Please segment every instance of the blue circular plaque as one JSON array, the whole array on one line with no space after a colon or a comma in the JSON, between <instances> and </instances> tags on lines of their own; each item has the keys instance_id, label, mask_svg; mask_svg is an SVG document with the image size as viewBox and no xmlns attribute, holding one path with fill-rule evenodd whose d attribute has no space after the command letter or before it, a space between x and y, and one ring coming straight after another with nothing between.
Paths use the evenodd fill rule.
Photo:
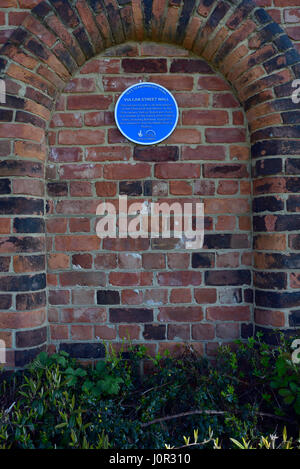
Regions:
<instances>
[{"instance_id":1,"label":"blue circular plaque","mask_svg":"<svg viewBox=\"0 0 300 469\"><path fill-rule=\"evenodd\" d=\"M156 144L164 140L171 135L177 125L179 112L177 104L172 94L165 88L160 85L149 82L143 82L132 86L124 91L118 100L115 109L115 117L116 123L121 133L129 140L135 143L143 145L151 145Z\"/></svg>"}]
</instances>

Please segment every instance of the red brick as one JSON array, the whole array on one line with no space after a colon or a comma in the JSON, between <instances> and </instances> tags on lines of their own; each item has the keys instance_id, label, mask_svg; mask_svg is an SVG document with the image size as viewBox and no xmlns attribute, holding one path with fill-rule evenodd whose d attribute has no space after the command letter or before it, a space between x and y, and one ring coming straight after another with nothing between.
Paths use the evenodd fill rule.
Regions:
<instances>
[{"instance_id":1,"label":"red brick","mask_svg":"<svg viewBox=\"0 0 300 469\"><path fill-rule=\"evenodd\" d=\"M72 256L72 264L73 268L79 268L88 269L92 268L92 255L90 254L76 254Z\"/></svg>"},{"instance_id":2,"label":"red brick","mask_svg":"<svg viewBox=\"0 0 300 469\"><path fill-rule=\"evenodd\" d=\"M188 323L190 322L201 321L203 318L203 312L201 307L195 306L191 306L187 307L163 307L159 309L158 321L163 322L168 322L172 321L179 322L184 322Z\"/></svg>"},{"instance_id":3,"label":"red brick","mask_svg":"<svg viewBox=\"0 0 300 469\"><path fill-rule=\"evenodd\" d=\"M11 219L7 218L0 218L0 234L8 234L10 233Z\"/></svg>"},{"instance_id":4,"label":"red brick","mask_svg":"<svg viewBox=\"0 0 300 469\"><path fill-rule=\"evenodd\" d=\"M192 297L190 289L185 289L179 288L181 289L172 289L170 296L170 302L173 303L191 303L192 299Z\"/></svg>"},{"instance_id":5,"label":"red brick","mask_svg":"<svg viewBox=\"0 0 300 469\"><path fill-rule=\"evenodd\" d=\"M92 185L90 182L82 181L71 181L70 184L70 193L71 197L85 197L92 196Z\"/></svg>"},{"instance_id":6,"label":"red brick","mask_svg":"<svg viewBox=\"0 0 300 469\"><path fill-rule=\"evenodd\" d=\"M220 125L220 126L228 124L228 115L227 111L219 111L207 110L203 111L197 110L191 110L189 111L183 111L182 116L182 121L183 125L204 125L213 126Z\"/></svg>"},{"instance_id":7,"label":"red brick","mask_svg":"<svg viewBox=\"0 0 300 469\"><path fill-rule=\"evenodd\" d=\"M191 195L193 191L191 186L190 183L183 181L171 181L170 184L170 194L177 195Z\"/></svg>"},{"instance_id":8,"label":"red brick","mask_svg":"<svg viewBox=\"0 0 300 469\"><path fill-rule=\"evenodd\" d=\"M149 269L160 269L165 268L165 258L164 254L148 253L144 253L142 256L143 268L148 270Z\"/></svg>"},{"instance_id":9,"label":"red brick","mask_svg":"<svg viewBox=\"0 0 300 469\"><path fill-rule=\"evenodd\" d=\"M87 235L77 236L71 235L73 236L57 236L55 239L55 246L56 250L61 251L91 251L99 249L100 240L97 236L91 235Z\"/></svg>"},{"instance_id":10,"label":"red brick","mask_svg":"<svg viewBox=\"0 0 300 469\"><path fill-rule=\"evenodd\" d=\"M197 286L201 284L202 277L201 272L183 271L179 271L175 272L164 272L158 274L158 284L165 286L184 286L193 285Z\"/></svg>"},{"instance_id":11,"label":"red brick","mask_svg":"<svg viewBox=\"0 0 300 469\"><path fill-rule=\"evenodd\" d=\"M169 340L179 339L180 340L189 340L190 338L190 325L180 324L182 325L173 324L169 324L168 327L168 336L167 336Z\"/></svg>"},{"instance_id":12,"label":"red brick","mask_svg":"<svg viewBox=\"0 0 300 469\"><path fill-rule=\"evenodd\" d=\"M135 164L115 164L105 165L104 170L104 178L109 179L115 179L119 180L128 179L143 179L149 177L151 172L151 165L144 163L139 163Z\"/></svg>"},{"instance_id":13,"label":"red brick","mask_svg":"<svg viewBox=\"0 0 300 469\"><path fill-rule=\"evenodd\" d=\"M228 85L224 79L218 77L212 76L208 76L206 77L200 77L198 80L198 88L196 89L200 90L203 89L211 91L224 91L231 90L229 85Z\"/></svg>"},{"instance_id":14,"label":"red brick","mask_svg":"<svg viewBox=\"0 0 300 469\"><path fill-rule=\"evenodd\" d=\"M70 130L61 130L58 135L58 140L59 144L66 145L87 145L100 144L104 143L105 134L104 130L79 130L74 131Z\"/></svg>"},{"instance_id":15,"label":"red brick","mask_svg":"<svg viewBox=\"0 0 300 469\"><path fill-rule=\"evenodd\" d=\"M188 269L190 264L190 255L187 253L171 253L167 255L168 263L168 267L171 269L181 269L185 268Z\"/></svg>"},{"instance_id":16,"label":"red brick","mask_svg":"<svg viewBox=\"0 0 300 469\"><path fill-rule=\"evenodd\" d=\"M102 165L92 164L75 164L61 165L59 169L59 174L61 177L61 179L97 179L102 177L102 169L103 171Z\"/></svg>"},{"instance_id":17,"label":"red brick","mask_svg":"<svg viewBox=\"0 0 300 469\"><path fill-rule=\"evenodd\" d=\"M166 179L177 179L179 174L181 178L196 178L200 177L200 165L196 164L188 163L163 163L155 165L155 176L159 178Z\"/></svg>"},{"instance_id":18,"label":"red brick","mask_svg":"<svg viewBox=\"0 0 300 469\"><path fill-rule=\"evenodd\" d=\"M55 113L52 120L50 124L50 127L54 128L55 127L82 127L83 123L81 114L79 113Z\"/></svg>"},{"instance_id":19,"label":"red brick","mask_svg":"<svg viewBox=\"0 0 300 469\"><path fill-rule=\"evenodd\" d=\"M93 110L97 109L102 110L107 110L112 103L112 97L105 95L98 95L100 94L95 95L87 94L89 95L71 96L67 96L67 108L70 110Z\"/></svg>"},{"instance_id":20,"label":"red brick","mask_svg":"<svg viewBox=\"0 0 300 469\"><path fill-rule=\"evenodd\" d=\"M217 192L218 194L225 195L232 195L237 193L239 188L239 185L237 181L230 181L224 180L226 181L220 181L218 185Z\"/></svg>"},{"instance_id":21,"label":"red brick","mask_svg":"<svg viewBox=\"0 0 300 469\"><path fill-rule=\"evenodd\" d=\"M228 198L218 199L215 198L211 199L205 199L205 213L208 214L226 213L231 214L246 213L250 211L249 200L247 199L236 199Z\"/></svg>"},{"instance_id":22,"label":"red brick","mask_svg":"<svg viewBox=\"0 0 300 469\"><path fill-rule=\"evenodd\" d=\"M215 320L228 321L248 321L251 319L250 308L249 306L216 306L214 307L208 307L206 311L207 319L215 321Z\"/></svg>"},{"instance_id":23,"label":"red brick","mask_svg":"<svg viewBox=\"0 0 300 469\"><path fill-rule=\"evenodd\" d=\"M117 187L116 183L112 182L108 182L102 181L104 182L96 182L95 186L96 190L96 194L100 197L111 197L115 196L117 191Z\"/></svg>"},{"instance_id":24,"label":"red brick","mask_svg":"<svg viewBox=\"0 0 300 469\"><path fill-rule=\"evenodd\" d=\"M50 335L52 340L60 340L69 339L69 330L68 326L64 325L56 324L51 324L50 327Z\"/></svg>"},{"instance_id":25,"label":"red brick","mask_svg":"<svg viewBox=\"0 0 300 469\"><path fill-rule=\"evenodd\" d=\"M69 221L69 228L71 233L78 232L84 232L89 233L90 231L90 221L88 218L84 218L80 217L81 218L70 218Z\"/></svg>"},{"instance_id":26,"label":"red brick","mask_svg":"<svg viewBox=\"0 0 300 469\"><path fill-rule=\"evenodd\" d=\"M244 129L226 128L219 129L217 128L210 128L205 130L206 141L209 143L237 143L246 142L246 134Z\"/></svg>"},{"instance_id":27,"label":"red brick","mask_svg":"<svg viewBox=\"0 0 300 469\"><path fill-rule=\"evenodd\" d=\"M154 82L166 88L171 91L192 91L194 82L193 76L183 75L154 75L149 77L149 82Z\"/></svg>"},{"instance_id":28,"label":"red brick","mask_svg":"<svg viewBox=\"0 0 300 469\"><path fill-rule=\"evenodd\" d=\"M203 324L192 325L192 338L195 340L210 340L214 339L215 335L215 330L214 325L210 324L202 323Z\"/></svg>"},{"instance_id":29,"label":"red brick","mask_svg":"<svg viewBox=\"0 0 300 469\"><path fill-rule=\"evenodd\" d=\"M51 253L48 258L48 265L51 270L65 269L69 268L70 264L70 260L68 255L67 254L59 253Z\"/></svg>"},{"instance_id":30,"label":"red brick","mask_svg":"<svg viewBox=\"0 0 300 469\"><path fill-rule=\"evenodd\" d=\"M111 327L104 325L100 326L95 326L95 338L102 340L112 340L116 338L117 332L116 334L116 329L115 327Z\"/></svg>"},{"instance_id":31,"label":"red brick","mask_svg":"<svg viewBox=\"0 0 300 469\"><path fill-rule=\"evenodd\" d=\"M73 340L89 340L93 339L93 330L92 326L86 325L72 325L71 328L71 336Z\"/></svg>"},{"instance_id":32,"label":"red brick","mask_svg":"<svg viewBox=\"0 0 300 469\"><path fill-rule=\"evenodd\" d=\"M200 304L212 304L216 303L217 299L217 293L216 289L206 288L200 288L194 290L194 294L196 302Z\"/></svg>"},{"instance_id":33,"label":"red brick","mask_svg":"<svg viewBox=\"0 0 300 469\"><path fill-rule=\"evenodd\" d=\"M122 290L121 295L121 300L123 305L139 305L143 303L143 292L140 290L133 290L125 289L127 290Z\"/></svg>"},{"instance_id":34,"label":"red brick","mask_svg":"<svg viewBox=\"0 0 300 469\"><path fill-rule=\"evenodd\" d=\"M225 323L221 324L216 324L216 334L218 338L225 339L237 339L241 336L240 335L239 325L235 323Z\"/></svg>"}]
</instances>

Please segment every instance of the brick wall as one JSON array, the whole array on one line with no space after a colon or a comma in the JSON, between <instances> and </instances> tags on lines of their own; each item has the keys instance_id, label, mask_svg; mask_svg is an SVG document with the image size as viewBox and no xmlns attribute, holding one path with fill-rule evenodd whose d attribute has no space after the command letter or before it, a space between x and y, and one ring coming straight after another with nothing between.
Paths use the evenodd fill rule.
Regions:
<instances>
[{"instance_id":1,"label":"brick wall","mask_svg":"<svg viewBox=\"0 0 300 469\"><path fill-rule=\"evenodd\" d=\"M83 359L103 357L102 339L118 344L128 334L134 341L146 343L151 353L190 341L202 353L213 354L217 344L253 334L254 326L271 342L274 326L293 334L292 326L299 326L299 235L300 219L298 214L299 170L298 157L300 150L297 106L291 102L292 81L299 76L300 58L289 39L266 12L281 21L289 35L297 35L297 5L277 0L260 3L265 10L248 0L240 2L205 0L182 2L178 0L145 2L141 0L121 1L52 0L43 2L2 0L2 42L6 41L19 17L22 24L4 45L0 62L8 93L6 105L1 105L0 142L0 267L0 336L8 346L8 365L22 366L44 347L62 348ZM173 201L203 200L205 204L205 243L202 251L187 252L177 240L101 240L95 235L96 207L103 198L116 201L119 194L126 194L131 201ZM118 96L126 87L141 80L158 82L170 89L178 101L180 116L178 127L169 139L154 147L142 147L131 144L119 133L113 119L113 110ZM35 7L32 13L24 19L22 10Z\"/></svg>"},{"instance_id":2,"label":"brick wall","mask_svg":"<svg viewBox=\"0 0 300 469\"><path fill-rule=\"evenodd\" d=\"M255 0L255 3L259 6L263 7L274 20L283 27L290 39L294 42L296 47L300 52L300 6L298 0ZM34 7L42 0L1 0L0 11L0 44L4 44L15 27L21 24L28 13Z\"/></svg>"},{"instance_id":3,"label":"brick wall","mask_svg":"<svg viewBox=\"0 0 300 469\"><path fill-rule=\"evenodd\" d=\"M49 292L51 341L57 342L72 339L75 347L78 340L108 339L119 342L128 335L135 341L147 341L151 352L176 347L176 342L189 341L202 352L212 353L220 340L229 341L241 336L241 329L246 331L252 319L251 260L251 189L248 139L244 112L227 82L213 71L206 61L199 59L181 48L153 43L129 43L123 48L113 48L88 62L69 83L58 101L49 132L48 194L51 199L51 212L47 222L49 258L49 272L52 284ZM118 205L118 195L128 195L128 203L138 201L176 202L205 201L206 227L207 235L203 252L190 253L180 239L107 239L101 242L96 235L96 208L102 198ZM179 123L173 135L159 146L141 147L132 144L119 132L114 121L113 110L118 97L125 89L142 80L161 84L173 92L180 110Z\"/></svg>"}]
</instances>

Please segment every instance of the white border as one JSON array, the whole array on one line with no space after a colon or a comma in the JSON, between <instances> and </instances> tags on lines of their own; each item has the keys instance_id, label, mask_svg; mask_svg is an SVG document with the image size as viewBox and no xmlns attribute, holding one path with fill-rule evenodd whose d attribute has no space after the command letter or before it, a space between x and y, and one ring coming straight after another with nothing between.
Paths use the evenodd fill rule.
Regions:
<instances>
[{"instance_id":1,"label":"white border","mask_svg":"<svg viewBox=\"0 0 300 469\"><path fill-rule=\"evenodd\" d=\"M162 86L153 82L139 82L127 88L121 95L118 100L116 104L114 113L115 121L119 130L126 139L134 143L141 145L154 145L159 143L163 141L169 137L174 131L178 123L179 115L179 111L177 103L174 97L171 92ZM170 132L167 135L160 139L156 141L152 142L140 142L128 137L121 128L117 118L117 112L120 101L124 94L128 92L131 89L142 85L153 85L166 91L168 95L172 98L175 105L176 110L177 114L176 120L174 125Z\"/></svg>"}]
</instances>

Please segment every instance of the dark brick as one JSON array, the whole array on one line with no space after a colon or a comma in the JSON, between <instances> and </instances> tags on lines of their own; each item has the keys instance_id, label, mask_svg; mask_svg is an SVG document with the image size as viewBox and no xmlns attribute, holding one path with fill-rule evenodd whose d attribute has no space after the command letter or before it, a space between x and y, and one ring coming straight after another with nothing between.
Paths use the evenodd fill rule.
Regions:
<instances>
[{"instance_id":1,"label":"dark brick","mask_svg":"<svg viewBox=\"0 0 300 469\"><path fill-rule=\"evenodd\" d=\"M268 13L262 8L256 10L254 15L261 24L265 24L271 22L272 20L272 19Z\"/></svg>"},{"instance_id":2,"label":"dark brick","mask_svg":"<svg viewBox=\"0 0 300 469\"><path fill-rule=\"evenodd\" d=\"M16 109L23 109L25 106L25 99L19 97L8 95L6 95L6 101L5 106L10 107L12 107Z\"/></svg>"},{"instance_id":3,"label":"dark brick","mask_svg":"<svg viewBox=\"0 0 300 469\"><path fill-rule=\"evenodd\" d=\"M255 177L262 176L273 175L282 173L282 164L283 162L281 158L269 158L271 159L267 159L256 161L254 171L254 175Z\"/></svg>"},{"instance_id":4,"label":"dark brick","mask_svg":"<svg viewBox=\"0 0 300 469\"><path fill-rule=\"evenodd\" d=\"M248 236L244 234L206 234L204 238L204 249L238 249L250 247L249 244Z\"/></svg>"},{"instance_id":5,"label":"dark brick","mask_svg":"<svg viewBox=\"0 0 300 469\"><path fill-rule=\"evenodd\" d=\"M291 231L300 230L300 215L279 215L277 218L275 226L275 230L278 231Z\"/></svg>"},{"instance_id":6,"label":"dark brick","mask_svg":"<svg viewBox=\"0 0 300 469\"><path fill-rule=\"evenodd\" d=\"M13 115L13 111L8 110L4 110L0 108L0 122L11 122L12 120Z\"/></svg>"},{"instance_id":7,"label":"dark brick","mask_svg":"<svg viewBox=\"0 0 300 469\"><path fill-rule=\"evenodd\" d=\"M120 304L120 295L119 291L111 290L99 290L101 291L97 291L97 304L104 305L115 305Z\"/></svg>"},{"instance_id":8,"label":"dark brick","mask_svg":"<svg viewBox=\"0 0 300 469\"><path fill-rule=\"evenodd\" d=\"M13 225L14 232L19 233L44 233L45 231L45 223L44 219L38 218L14 218Z\"/></svg>"},{"instance_id":9,"label":"dark brick","mask_svg":"<svg viewBox=\"0 0 300 469\"><path fill-rule=\"evenodd\" d=\"M219 1L217 5L208 19L206 24L209 29L210 27L212 31L213 30L218 26L220 22L226 14L230 7L222 1Z\"/></svg>"},{"instance_id":10,"label":"dark brick","mask_svg":"<svg viewBox=\"0 0 300 469\"><path fill-rule=\"evenodd\" d=\"M36 275L29 275L11 276L7 276L3 278L0 278L0 291L5 291L9 292L12 291L28 291L33 290L33 291L42 289L46 287L46 279L45 274L38 274Z\"/></svg>"},{"instance_id":11,"label":"dark brick","mask_svg":"<svg viewBox=\"0 0 300 469\"><path fill-rule=\"evenodd\" d=\"M44 201L41 199L33 199L22 197L4 197L6 198L1 198L0 203L0 215L6 215L10 214L15 215L20 214L24 215L28 214L37 215L42 215L44 211Z\"/></svg>"},{"instance_id":12,"label":"dark brick","mask_svg":"<svg viewBox=\"0 0 300 469\"><path fill-rule=\"evenodd\" d=\"M281 99L277 99L272 102L272 106L274 109L275 110L279 111L292 110L296 110L300 107L296 103L292 103L294 102L289 98L285 98Z\"/></svg>"},{"instance_id":13,"label":"dark brick","mask_svg":"<svg viewBox=\"0 0 300 469\"><path fill-rule=\"evenodd\" d=\"M241 327L241 338L243 339L247 339L251 337L253 337L254 329L253 324L242 324Z\"/></svg>"},{"instance_id":14,"label":"dark brick","mask_svg":"<svg viewBox=\"0 0 300 469\"><path fill-rule=\"evenodd\" d=\"M8 272L9 270L10 262L11 258L10 257L6 257L0 256L0 272Z\"/></svg>"},{"instance_id":15,"label":"dark brick","mask_svg":"<svg viewBox=\"0 0 300 469\"><path fill-rule=\"evenodd\" d=\"M266 69L267 73L271 73L274 71L284 68L289 65L293 65L299 61L299 56L296 50L291 50L279 56L277 56L269 60L263 64L265 69Z\"/></svg>"},{"instance_id":16,"label":"dark brick","mask_svg":"<svg viewBox=\"0 0 300 469\"><path fill-rule=\"evenodd\" d=\"M171 64L170 71L172 73L197 73L210 74L214 73L211 67L204 60L198 59L174 59Z\"/></svg>"},{"instance_id":17,"label":"dark brick","mask_svg":"<svg viewBox=\"0 0 300 469\"><path fill-rule=\"evenodd\" d=\"M119 194L122 195L135 196L142 195L143 190L142 187L142 182L140 181L123 181L119 182Z\"/></svg>"},{"instance_id":18,"label":"dark brick","mask_svg":"<svg viewBox=\"0 0 300 469\"><path fill-rule=\"evenodd\" d=\"M261 306L273 308L288 308L300 306L300 292L284 292L284 293L269 291L257 290L255 293L255 300L257 306Z\"/></svg>"},{"instance_id":19,"label":"dark brick","mask_svg":"<svg viewBox=\"0 0 300 469\"><path fill-rule=\"evenodd\" d=\"M35 359L37 355L46 350L46 345L45 345L41 347L32 348L27 350L16 350L15 355L15 366L21 368L30 363Z\"/></svg>"},{"instance_id":20,"label":"dark brick","mask_svg":"<svg viewBox=\"0 0 300 469\"><path fill-rule=\"evenodd\" d=\"M292 111L290 112L285 112L281 114L283 121L286 124L299 124L300 122L300 112L298 111Z\"/></svg>"},{"instance_id":21,"label":"dark brick","mask_svg":"<svg viewBox=\"0 0 300 469\"><path fill-rule=\"evenodd\" d=\"M274 41L274 36L278 34L282 34L283 32L281 28L277 23L273 22L272 22L262 29L258 34L259 38L261 42L260 46L261 46L267 42L272 42L273 39Z\"/></svg>"},{"instance_id":22,"label":"dark brick","mask_svg":"<svg viewBox=\"0 0 300 469\"><path fill-rule=\"evenodd\" d=\"M45 106L48 110L51 110L53 105L53 100L36 90L27 86L26 91L25 97L30 99L41 105Z\"/></svg>"},{"instance_id":23,"label":"dark brick","mask_svg":"<svg viewBox=\"0 0 300 469\"><path fill-rule=\"evenodd\" d=\"M251 272L248 270L236 270L232 271L228 270L217 270L213 271L209 271L205 272L205 285L216 285L220 286L231 285L235 286L236 285L245 285L243 284L250 285L251 283Z\"/></svg>"},{"instance_id":24,"label":"dark brick","mask_svg":"<svg viewBox=\"0 0 300 469\"><path fill-rule=\"evenodd\" d=\"M158 162L169 161L177 161L179 157L179 148L174 146L167 146L163 147L154 147L148 148L134 147L134 159L140 161Z\"/></svg>"},{"instance_id":25,"label":"dark brick","mask_svg":"<svg viewBox=\"0 0 300 469\"><path fill-rule=\"evenodd\" d=\"M22 272L34 272L41 271L45 270L45 255L36 255L34 256L20 256L14 259L16 259L17 265L21 265Z\"/></svg>"},{"instance_id":26,"label":"dark brick","mask_svg":"<svg viewBox=\"0 0 300 469\"><path fill-rule=\"evenodd\" d=\"M115 323L138 323L153 322L153 311L149 309L136 308L128 309L123 308L119 309L109 309L110 315L110 322Z\"/></svg>"},{"instance_id":27,"label":"dark brick","mask_svg":"<svg viewBox=\"0 0 300 469\"><path fill-rule=\"evenodd\" d=\"M0 194L10 194L11 192L11 184L9 179L0 179Z\"/></svg>"},{"instance_id":28,"label":"dark brick","mask_svg":"<svg viewBox=\"0 0 300 469\"><path fill-rule=\"evenodd\" d=\"M276 140L272 140L268 141L264 141L255 143L252 147L252 158L261 157L281 155L294 155L292 154L298 155L300 152L300 141L294 140L282 140L284 141Z\"/></svg>"},{"instance_id":29,"label":"dark brick","mask_svg":"<svg viewBox=\"0 0 300 469\"><path fill-rule=\"evenodd\" d=\"M147 32L150 33L151 26L152 8L153 0L144 0L142 3L144 7L144 19L145 27ZM128 4L128 1L126 0L118 0L119 5L122 5L127 2Z\"/></svg>"},{"instance_id":30,"label":"dark brick","mask_svg":"<svg viewBox=\"0 0 300 469\"><path fill-rule=\"evenodd\" d=\"M266 289L276 290L285 289L287 286L287 274L283 272L255 272L254 275L254 285L259 288Z\"/></svg>"},{"instance_id":31,"label":"dark brick","mask_svg":"<svg viewBox=\"0 0 300 469\"><path fill-rule=\"evenodd\" d=\"M286 174L300 174L300 159L298 158L296 158L291 159L287 159L285 163L285 166Z\"/></svg>"},{"instance_id":32,"label":"dark brick","mask_svg":"<svg viewBox=\"0 0 300 469\"><path fill-rule=\"evenodd\" d=\"M26 112L20 111L19 110L16 114L16 119L15 117L16 122L29 123L36 127L38 127L44 129L46 128L46 124L44 120L36 116Z\"/></svg>"},{"instance_id":33,"label":"dark brick","mask_svg":"<svg viewBox=\"0 0 300 469\"><path fill-rule=\"evenodd\" d=\"M83 358L92 359L96 359L105 358L105 347L103 344L95 343L60 343L59 348L60 351L64 351L68 353L72 358L76 358L85 359Z\"/></svg>"},{"instance_id":34,"label":"dark brick","mask_svg":"<svg viewBox=\"0 0 300 469\"><path fill-rule=\"evenodd\" d=\"M43 251L45 248L45 240L43 239L27 236L19 238L12 236L8 238L0 238L0 249L2 245L9 246L9 250L7 246L6 250L6 251L13 252L30 252Z\"/></svg>"},{"instance_id":35,"label":"dark brick","mask_svg":"<svg viewBox=\"0 0 300 469\"><path fill-rule=\"evenodd\" d=\"M49 53L44 45L34 39L30 39L26 44L25 46L27 50L28 50L35 55L45 61L49 58Z\"/></svg>"},{"instance_id":36,"label":"dark brick","mask_svg":"<svg viewBox=\"0 0 300 469\"><path fill-rule=\"evenodd\" d=\"M32 13L42 19L44 19L52 10L48 4L44 1L42 1L32 9Z\"/></svg>"},{"instance_id":37,"label":"dark brick","mask_svg":"<svg viewBox=\"0 0 300 469\"><path fill-rule=\"evenodd\" d=\"M192 256L192 268L210 268L214 267L215 261L215 254L213 253L193 253Z\"/></svg>"},{"instance_id":38,"label":"dark brick","mask_svg":"<svg viewBox=\"0 0 300 469\"><path fill-rule=\"evenodd\" d=\"M47 188L49 196L56 197L68 196L68 186L66 182L52 182L47 184Z\"/></svg>"},{"instance_id":39,"label":"dark brick","mask_svg":"<svg viewBox=\"0 0 300 469\"><path fill-rule=\"evenodd\" d=\"M253 289L249 288L244 290L244 302L249 303L253 303Z\"/></svg>"},{"instance_id":40,"label":"dark brick","mask_svg":"<svg viewBox=\"0 0 300 469\"><path fill-rule=\"evenodd\" d=\"M292 311L289 316L289 325L292 327L300 327L300 310L294 310L296 311Z\"/></svg>"},{"instance_id":41,"label":"dark brick","mask_svg":"<svg viewBox=\"0 0 300 469\"><path fill-rule=\"evenodd\" d=\"M195 5L195 0L184 0L183 5L180 17L178 23L176 34L176 41L180 44L183 40L185 36L185 32L188 24L190 20L191 15ZM144 2L146 1L148 0L144 0Z\"/></svg>"},{"instance_id":42,"label":"dark brick","mask_svg":"<svg viewBox=\"0 0 300 469\"><path fill-rule=\"evenodd\" d=\"M163 325L148 324L144 326L144 330L143 335L144 339L149 340L164 340L166 337L166 327L167 326Z\"/></svg>"},{"instance_id":43,"label":"dark brick","mask_svg":"<svg viewBox=\"0 0 300 469\"><path fill-rule=\"evenodd\" d=\"M73 31L73 33L79 44L86 58L89 59L93 57L94 55L93 49L91 45L88 37L84 28L80 27Z\"/></svg>"},{"instance_id":44,"label":"dark brick","mask_svg":"<svg viewBox=\"0 0 300 469\"><path fill-rule=\"evenodd\" d=\"M166 59L135 59L127 58L122 60L122 66L125 73L167 73L167 63Z\"/></svg>"},{"instance_id":45,"label":"dark brick","mask_svg":"<svg viewBox=\"0 0 300 469\"><path fill-rule=\"evenodd\" d=\"M296 177L292 178L287 178L286 181L286 190L289 192L300 192L300 178Z\"/></svg>"},{"instance_id":46,"label":"dark brick","mask_svg":"<svg viewBox=\"0 0 300 469\"><path fill-rule=\"evenodd\" d=\"M68 50L64 47L60 46L56 46L54 50L54 51L56 55L60 61L70 73L70 75L74 75L78 69L78 65L77 64Z\"/></svg>"},{"instance_id":47,"label":"dark brick","mask_svg":"<svg viewBox=\"0 0 300 469\"><path fill-rule=\"evenodd\" d=\"M21 331L16 333L16 346L19 348L31 347L43 344L47 341L47 330L46 326L41 328L32 330L25 331Z\"/></svg>"},{"instance_id":48,"label":"dark brick","mask_svg":"<svg viewBox=\"0 0 300 469\"><path fill-rule=\"evenodd\" d=\"M12 296L7 294L0 294L0 309L5 310L10 309L10 308L12 305Z\"/></svg>"},{"instance_id":49,"label":"dark brick","mask_svg":"<svg viewBox=\"0 0 300 469\"><path fill-rule=\"evenodd\" d=\"M289 247L296 250L300 250L300 235L294 234L296 235L290 235L289 238Z\"/></svg>"},{"instance_id":50,"label":"dark brick","mask_svg":"<svg viewBox=\"0 0 300 469\"><path fill-rule=\"evenodd\" d=\"M76 13L69 3L69 0L50 0L50 4L55 8L63 22L71 28L74 28L79 25L80 22Z\"/></svg>"},{"instance_id":51,"label":"dark brick","mask_svg":"<svg viewBox=\"0 0 300 469\"><path fill-rule=\"evenodd\" d=\"M11 150L11 146L10 141L0 141L0 156L8 156L10 154Z\"/></svg>"},{"instance_id":52,"label":"dark brick","mask_svg":"<svg viewBox=\"0 0 300 469\"><path fill-rule=\"evenodd\" d=\"M270 329L259 326L255 326L255 335L258 333L262 334L262 336L261 340L265 343L269 345L275 345L275 346L280 344L280 336L278 331L273 329Z\"/></svg>"},{"instance_id":53,"label":"dark brick","mask_svg":"<svg viewBox=\"0 0 300 469\"><path fill-rule=\"evenodd\" d=\"M21 310L25 311L34 309L45 306L46 304L46 295L45 291L41 291L39 292L33 293L17 294L16 297L16 309L20 311Z\"/></svg>"},{"instance_id":54,"label":"dark brick","mask_svg":"<svg viewBox=\"0 0 300 469\"><path fill-rule=\"evenodd\" d=\"M300 195L291 195L293 196L289 196L287 202L287 210L290 212L300 212Z\"/></svg>"},{"instance_id":55,"label":"dark brick","mask_svg":"<svg viewBox=\"0 0 300 469\"><path fill-rule=\"evenodd\" d=\"M284 209L284 201L274 196L267 196L265 197L259 197L254 199L253 202L253 211L256 212L262 212L266 211L273 212L280 211Z\"/></svg>"}]
</instances>

